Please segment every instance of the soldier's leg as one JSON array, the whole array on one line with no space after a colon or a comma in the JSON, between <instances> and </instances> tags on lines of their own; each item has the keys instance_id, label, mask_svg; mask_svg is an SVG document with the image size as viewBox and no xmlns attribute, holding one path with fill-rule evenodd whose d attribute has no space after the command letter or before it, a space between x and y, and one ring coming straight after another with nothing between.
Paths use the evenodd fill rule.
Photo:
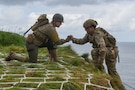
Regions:
<instances>
[{"instance_id":1,"label":"soldier's leg","mask_svg":"<svg viewBox=\"0 0 135 90\"><path fill-rule=\"evenodd\" d=\"M46 45L49 53L50 59L50 60L58 62L57 61L57 52L56 54L57 45L54 43L49 39Z\"/></svg>"},{"instance_id":2,"label":"soldier's leg","mask_svg":"<svg viewBox=\"0 0 135 90\"><path fill-rule=\"evenodd\" d=\"M105 51L104 53L103 53L99 55L98 54L99 61L98 62L98 66L100 69L102 73L106 73L106 71L103 64L105 59L106 53Z\"/></svg>"},{"instance_id":3,"label":"soldier's leg","mask_svg":"<svg viewBox=\"0 0 135 90\"><path fill-rule=\"evenodd\" d=\"M121 79L116 69L116 64L117 60L116 60L118 53L118 49L116 48L112 49L108 48L106 56L106 60L105 58L106 62L106 63L109 75L113 78L111 81L112 86L118 85L116 86L119 87L115 90L119 89L117 90L126 90L124 85L123 84Z\"/></svg>"},{"instance_id":4,"label":"soldier's leg","mask_svg":"<svg viewBox=\"0 0 135 90\"><path fill-rule=\"evenodd\" d=\"M101 59L103 58L99 56L99 54L98 49L93 49L91 52L92 57L95 67L99 69L102 73L105 73L105 69L103 65L104 59Z\"/></svg>"},{"instance_id":5,"label":"soldier's leg","mask_svg":"<svg viewBox=\"0 0 135 90\"><path fill-rule=\"evenodd\" d=\"M56 61L57 63L57 56L56 49L50 49L52 50L48 50L49 52L51 62L52 61Z\"/></svg>"},{"instance_id":6,"label":"soldier's leg","mask_svg":"<svg viewBox=\"0 0 135 90\"><path fill-rule=\"evenodd\" d=\"M7 61L13 60L17 60L23 62L27 61L27 58L24 57L20 55L16 54L12 51L11 51L7 57L4 59Z\"/></svg>"},{"instance_id":7,"label":"soldier's leg","mask_svg":"<svg viewBox=\"0 0 135 90\"><path fill-rule=\"evenodd\" d=\"M50 61L53 61L51 54L51 50L48 50L49 56L48 57Z\"/></svg>"},{"instance_id":8,"label":"soldier's leg","mask_svg":"<svg viewBox=\"0 0 135 90\"><path fill-rule=\"evenodd\" d=\"M37 62L38 52L38 47L32 43L26 43L26 45L29 57L28 62L36 63Z\"/></svg>"},{"instance_id":9,"label":"soldier's leg","mask_svg":"<svg viewBox=\"0 0 135 90\"><path fill-rule=\"evenodd\" d=\"M98 54L96 49L93 49L91 52L91 57L92 55L93 62L96 68L98 68Z\"/></svg>"},{"instance_id":10,"label":"soldier's leg","mask_svg":"<svg viewBox=\"0 0 135 90\"><path fill-rule=\"evenodd\" d=\"M113 76L116 77L120 78L118 72L117 74L116 65L117 60L116 60L118 53L118 51L116 51L113 49L111 49L109 48L106 55L106 63L108 71L108 75L109 73L113 78Z\"/></svg>"}]
</instances>

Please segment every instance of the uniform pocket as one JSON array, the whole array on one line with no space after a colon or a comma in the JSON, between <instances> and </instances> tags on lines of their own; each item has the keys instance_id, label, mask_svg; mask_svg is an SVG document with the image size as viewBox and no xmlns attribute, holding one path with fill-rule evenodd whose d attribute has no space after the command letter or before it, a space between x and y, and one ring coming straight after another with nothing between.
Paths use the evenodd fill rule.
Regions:
<instances>
[{"instance_id":1,"label":"uniform pocket","mask_svg":"<svg viewBox=\"0 0 135 90\"><path fill-rule=\"evenodd\" d=\"M29 43L32 43L34 40L34 35L33 34L29 34L27 38L26 37L26 41Z\"/></svg>"}]
</instances>

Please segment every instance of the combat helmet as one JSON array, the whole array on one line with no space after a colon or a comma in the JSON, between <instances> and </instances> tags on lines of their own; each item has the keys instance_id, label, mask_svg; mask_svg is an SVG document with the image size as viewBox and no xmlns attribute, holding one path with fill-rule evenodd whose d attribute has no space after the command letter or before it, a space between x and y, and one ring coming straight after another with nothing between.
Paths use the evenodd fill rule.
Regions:
<instances>
[{"instance_id":1,"label":"combat helmet","mask_svg":"<svg viewBox=\"0 0 135 90\"><path fill-rule=\"evenodd\" d=\"M92 26L96 27L98 25L97 21L96 21L92 19L89 19L85 21L83 25L84 28L86 29Z\"/></svg>"},{"instance_id":2,"label":"combat helmet","mask_svg":"<svg viewBox=\"0 0 135 90\"><path fill-rule=\"evenodd\" d=\"M62 15L58 13L56 13L53 17L52 21L56 22L57 21L64 22L64 19Z\"/></svg>"},{"instance_id":3,"label":"combat helmet","mask_svg":"<svg viewBox=\"0 0 135 90\"><path fill-rule=\"evenodd\" d=\"M47 19L47 14L42 14L38 17L38 21Z\"/></svg>"}]
</instances>

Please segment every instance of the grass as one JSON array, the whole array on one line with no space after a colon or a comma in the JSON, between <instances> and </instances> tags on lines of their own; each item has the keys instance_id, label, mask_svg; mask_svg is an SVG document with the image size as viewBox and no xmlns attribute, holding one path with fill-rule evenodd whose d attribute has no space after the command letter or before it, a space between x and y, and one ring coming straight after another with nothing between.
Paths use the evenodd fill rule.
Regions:
<instances>
[{"instance_id":1,"label":"grass","mask_svg":"<svg viewBox=\"0 0 135 90\"><path fill-rule=\"evenodd\" d=\"M108 82L109 79L110 81L111 77L110 76L105 74L99 74L101 73L94 75L92 79L91 80L92 83L95 84L107 87L109 87ZM101 77L102 77L102 78L101 79Z\"/></svg>"},{"instance_id":2,"label":"grass","mask_svg":"<svg viewBox=\"0 0 135 90\"><path fill-rule=\"evenodd\" d=\"M39 65L31 64L26 67L28 68L43 68L43 66Z\"/></svg>"},{"instance_id":3,"label":"grass","mask_svg":"<svg viewBox=\"0 0 135 90\"><path fill-rule=\"evenodd\" d=\"M62 90L83 90L83 89L80 85L79 83L75 82L67 82L66 84L65 82Z\"/></svg>"},{"instance_id":4,"label":"grass","mask_svg":"<svg viewBox=\"0 0 135 90\"><path fill-rule=\"evenodd\" d=\"M0 65L0 75L7 73L0 80L0 88L6 87L10 87L14 84L1 84L1 82L19 82L16 84L11 88L8 90L22 90L22 88L36 88L36 90L43 90L56 89L60 89L62 83L53 83L51 82L59 81L61 81L59 82L66 81L67 77L69 81L64 83L63 88L63 90L83 90L84 88L84 84L81 83L88 83L89 74L93 74L91 79L91 83L98 85L109 87L107 80L107 79L112 81L111 82L114 88L116 89L121 88L121 85L118 81L117 83L117 79L112 79L109 75L105 74L103 74L96 68L94 66L93 61L88 58L88 54L86 53L80 56L74 51L72 49L70 45L68 46L58 46L57 53L59 62L56 63L56 62L47 61L48 53L47 49L45 48L40 48L39 50L38 63L34 63L19 62L14 60L12 61L6 62L6 68L1 62ZM17 53L19 53L24 56L28 56L27 53L25 45L25 38L17 34L6 32L0 32L0 40L2 43L0 43L0 58L4 58L10 52L8 51L13 51ZM103 89L88 85L86 88L88 89L86 90L105 90ZM32 82L41 82L41 84L37 89L38 84ZM23 79L24 82L20 82L18 81L23 78ZM51 83L43 83L44 81L44 79L46 79L45 81ZM14 75L16 74L21 74L20 76ZM3 40L7 40L5 41L3 42ZM62 67L60 66L61 64L62 66ZM25 74L25 79L24 77Z\"/></svg>"},{"instance_id":5,"label":"grass","mask_svg":"<svg viewBox=\"0 0 135 90\"><path fill-rule=\"evenodd\" d=\"M7 90L25 90L19 87L14 87Z\"/></svg>"},{"instance_id":6,"label":"grass","mask_svg":"<svg viewBox=\"0 0 135 90\"><path fill-rule=\"evenodd\" d=\"M44 72L40 72L31 71L27 72L26 73L26 77L45 77Z\"/></svg>"},{"instance_id":7,"label":"grass","mask_svg":"<svg viewBox=\"0 0 135 90\"><path fill-rule=\"evenodd\" d=\"M0 31L0 41L2 46L11 46L9 45L23 46L25 43L25 38L24 37L19 35L19 34L7 32Z\"/></svg>"},{"instance_id":8,"label":"grass","mask_svg":"<svg viewBox=\"0 0 135 90\"><path fill-rule=\"evenodd\" d=\"M0 65L0 69L4 68L4 66L2 65Z\"/></svg>"},{"instance_id":9,"label":"grass","mask_svg":"<svg viewBox=\"0 0 135 90\"><path fill-rule=\"evenodd\" d=\"M32 88L36 88L38 84L34 83L19 83L15 85L15 86L19 87L23 87Z\"/></svg>"},{"instance_id":10,"label":"grass","mask_svg":"<svg viewBox=\"0 0 135 90\"><path fill-rule=\"evenodd\" d=\"M26 79L22 81L24 82L43 82L44 80L45 79L41 79L37 78L39 79Z\"/></svg>"},{"instance_id":11,"label":"grass","mask_svg":"<svg viewBox=\"0 0 135 90\"><path fill-rule=\"evenodd\" d=\"M41 86L36 90L46 90L55 89L59 89L61 85L61 83L44 83L46 84L41 84Z\"/></svg>"},{"instance_id":12,"label":"grass","mask_svg":"<svg viewBox=\"0 0 135 90\"><path fill-rule=\"evenodd\" d=\"M14 69L12 68L6 70L8 70L7 74L24 74L26 69L22 67L21 68L19 67L20 68L14 67Z\"/></svg>"}]
</instances>

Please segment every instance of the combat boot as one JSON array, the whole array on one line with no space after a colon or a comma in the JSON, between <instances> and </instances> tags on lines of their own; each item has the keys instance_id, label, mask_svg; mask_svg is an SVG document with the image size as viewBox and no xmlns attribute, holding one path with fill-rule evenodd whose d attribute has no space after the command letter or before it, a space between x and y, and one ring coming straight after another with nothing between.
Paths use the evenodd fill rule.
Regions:
<instances>
[{"instance_id":1,"label":"combat boot","mask_svg":"<svg viewBox=\"0 0 135 90\"><path fill-rule=\"evenodd\" d=\"M5 61L8 61L13 60L12 55L15 54L15 53L11 51L7 57L6 56Z\"/></svg>"},{"instance_id":2,"label":"combat boot","mask_svg":"<svg viewBox=\"0 0 135 90\"><path fill-rule=\"evenodd\" d=\"M17 60L23 62L27 60L27 59L21 56L16 54L12 51L11 51L7 57L4 59L7 61L13 60Z\"/></svg>"}]
</instances>

